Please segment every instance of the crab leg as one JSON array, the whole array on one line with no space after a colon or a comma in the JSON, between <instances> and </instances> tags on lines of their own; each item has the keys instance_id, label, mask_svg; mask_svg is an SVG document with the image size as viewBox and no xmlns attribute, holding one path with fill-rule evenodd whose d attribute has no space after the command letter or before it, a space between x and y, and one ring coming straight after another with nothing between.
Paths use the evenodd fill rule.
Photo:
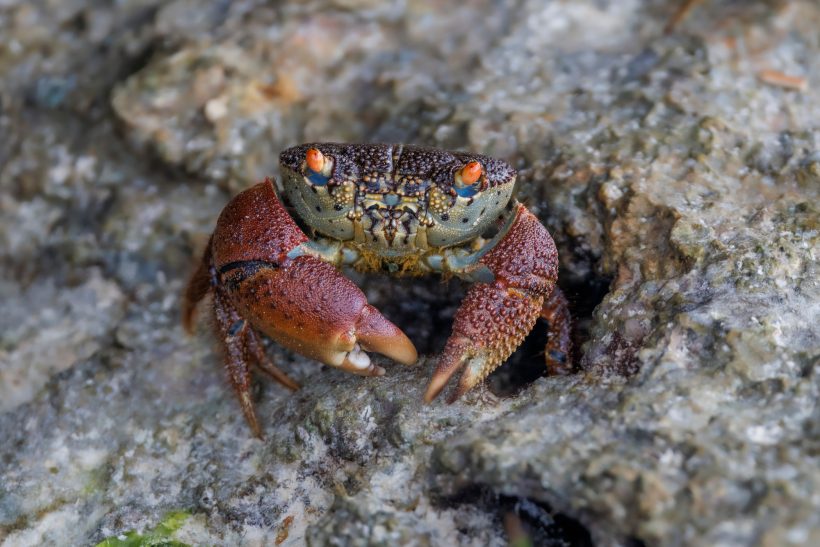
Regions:
<instances>
[{"instance_id":1,"label":"crab leg","mask_svg":"<svg viewBox=\"0 0 820 547\"><path fill-rule=\"evenodd\" d=\"M292 391L298 390L301 386L289 377L275 366L265 352L260 337L254 328L246 328L246 344L248 350L254 358L259 369L280 384Z\"/></svg>"},{"instance_id":2,"label":"crab leg","mask_svg":"<svg viewBox=\"0 0 820 547\"><path fill-rule=\"evenodd\" d=\"M213 306L216 329L220 336L225 354L225 364L229 379L239 399L242 410L248 423L256 436L261 438L261 432L250 395L251 376L248 349L244 341L244 330L248 327L230 305L222 290L216 289L214 296L214 306Z\"/></svg>"},{"instance_id":3,"label":"crab leg","mask_svg":"<svg viewBox=\"0 0 820 547\"><path fill-rule=\"evenodd\" d=\"M504 237L479 260L494 274L494 281L487 283L476 283L469 289L454 319L453 331L445 346L424 397L428 403L439 394L456 371L463 369L458 385L448 398L448 402L453 402L483 379L508 358L532 329L537 319L542 313L545 297L554 291L557 277L557 255L554 243L543 225L522 204L514 211L515 219ZM551 327L552 332L561 332L564 327L560 319L569 315L551 313L550 317L560 318ZM557 351L568 350L568 336L558 346ZM557 296L555 302L561 302L561 298Z\"/></svg>"},{"instance_id":4,"label":"crab leg","mask_svg":"<svg viewBox=\"0 0 820 547\"><path fill-rule=\"evenodd\" d=\"M546 367L549 374L558 375L566 375L572 373L572 346L571 335L572 323L567 300L561 289L555 286L551 294L545 299L541 314L541 318L545 319L548 323L548 338L545 350Z\"/></svg>"}]
</instances>

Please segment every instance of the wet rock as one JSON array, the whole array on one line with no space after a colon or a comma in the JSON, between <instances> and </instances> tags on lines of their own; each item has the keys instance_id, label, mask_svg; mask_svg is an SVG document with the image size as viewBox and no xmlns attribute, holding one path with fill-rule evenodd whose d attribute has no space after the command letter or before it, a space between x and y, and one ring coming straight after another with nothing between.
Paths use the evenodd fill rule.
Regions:
<instances>
[{"instance_id":1,"label":"wet rock","mask_svg":"<svg viewBox=\"0 0 820 547\"><path fill-rule=\"evenodd\" d=\"M327 1L302 4L180 0L174 2L64 3L0 3L0 212L0 544L92 544L117 537L196 544L506 544L511 521L545 544L802 545L820 543L818 415L820 347L820 241L817 70L819 9L813 1L701 2L663 35L676 6L666 2L522 2L513 9L488 2L445 8L430 2ZM476 392L455 405L421 404L421 396L463 291L457 283L350 274L377 307L404 329L426 356L413 368L382 362L389 375L370 380L346 375L270 345L269 356L305 387L293 395L260 377L253 394L266 439L252 438L227 384L204 311L197 335L186 338L178 323L179 294L229 194L277 171L277 153L286 146L309 140L391 140L470 149L506 158L520 168L519 196L550 228L560 249L563 286L577 314L578 375L542 378L543 325L511 360L524 374L504 368L489 382L501 399ZM807 92L765 83L759 72L774 69L807 80Z\"/></svg>"}]
</instances>

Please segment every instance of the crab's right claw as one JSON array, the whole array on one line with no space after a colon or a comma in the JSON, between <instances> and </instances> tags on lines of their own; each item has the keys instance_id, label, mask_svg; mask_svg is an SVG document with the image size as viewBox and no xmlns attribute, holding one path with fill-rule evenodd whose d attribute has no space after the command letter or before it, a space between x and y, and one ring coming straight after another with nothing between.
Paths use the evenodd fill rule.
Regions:
<instances>
[{"instance_id":1,"label":"crab's right claw","mask_svg":"<svg viewBox=\"0 0 820 547\"><path fill-rule=\"evenodd\" d=\"M338 272L335 267L313 256L304 255L277 266L256 263L239 265L234 278L227 274L223 279L242 316L249 319L252 324L280 344L301 354L346 371L365 376L378 376L384 374L384 369L372 363L366 351L380 353L398 362L409 365L417 362L416 348L403 332L366 301L366 296L357 286Z\"/></svg>"},{"instance_id":2,"label":"crab's right claw","mask_svg":"<svg viewBox=\"0 0 820 547\"><path fill-rule=\"evenodd\" d=\"M456 386L447 399L450 404L475 386L510 356L532 329L540 314L551 323L551 335L548 347L548 367L555 360L567 361L570 354L570 319L565 300L555 286L557 275L557 253L551 236L535 216L519 204L513 221L505 236L479 261L493 273L494 281L489 283L475 283L469 290L455 316L452 333L445 346L424 396L426 402L432 401L459 370L463 370ZM544 297L551 294L549 307L544 308Z\"/></svg>"}]
</instances>

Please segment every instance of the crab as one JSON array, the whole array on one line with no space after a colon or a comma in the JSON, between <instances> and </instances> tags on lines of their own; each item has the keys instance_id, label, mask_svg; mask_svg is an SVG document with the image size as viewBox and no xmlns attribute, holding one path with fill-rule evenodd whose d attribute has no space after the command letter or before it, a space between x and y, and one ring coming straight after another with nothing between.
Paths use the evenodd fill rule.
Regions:
<instances>
[{"instance_id":1,"label":"crab","mask_svg":"<svg viewBox=\"0 0 820 547\"><path fill-rule=\"evenodd\" d=\"M183 324L191 332L197 303L212 291L215 328L225 351L225 366L247 422L257 436L262 436L250 394L252 365L291 390L299 385L276 367L266 355L260 331L286 348L330 366L363 376L382 376L386 371L372 361L367 352L376 352L407 366L418 362L416 347L401 330L370 305L361 289L340 273L342 267L417 276L436 273L473 282L454 318L453 327L423 397L429 404L457 371L464 370L446 401L453 403L506 360L542 316L550 327L545 353L547 371L566 373L570 354L570 317L566 300L556 284L558 265L557 251L549 232L530 211L512 197L517 173L507 162L482 155L409 145L314 143L289 148L280 154L281 188L270 178L236 195L222 211L200 264L187 286L183 301Z\"/></svg>"}]
</instances>

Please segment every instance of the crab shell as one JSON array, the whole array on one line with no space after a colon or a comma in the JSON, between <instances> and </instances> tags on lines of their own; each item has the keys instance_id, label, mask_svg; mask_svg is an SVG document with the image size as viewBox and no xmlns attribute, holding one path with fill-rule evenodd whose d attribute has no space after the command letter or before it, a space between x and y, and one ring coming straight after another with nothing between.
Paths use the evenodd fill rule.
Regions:
<instances>
[{"instance_id":1,"label":"crab shell","mask_svg":"<svg viewBox=\"0 0 820 547\"><path fill-rule=\"evenodd\" d=\"M517 172L506 162L482 155L406 145L313 143L290 148L280 154L283 195L303 223L325 237L343 241L357 241L361 251L387 258L424 253L430 250L462 245L484 234L492 227L511 199ZM478 162L483 170L476 184L457 187L457 172L471 162ZM312 172L305 162L307 150L318 150L326 160L325 174Z\"/></svg>"}]
</instances>

